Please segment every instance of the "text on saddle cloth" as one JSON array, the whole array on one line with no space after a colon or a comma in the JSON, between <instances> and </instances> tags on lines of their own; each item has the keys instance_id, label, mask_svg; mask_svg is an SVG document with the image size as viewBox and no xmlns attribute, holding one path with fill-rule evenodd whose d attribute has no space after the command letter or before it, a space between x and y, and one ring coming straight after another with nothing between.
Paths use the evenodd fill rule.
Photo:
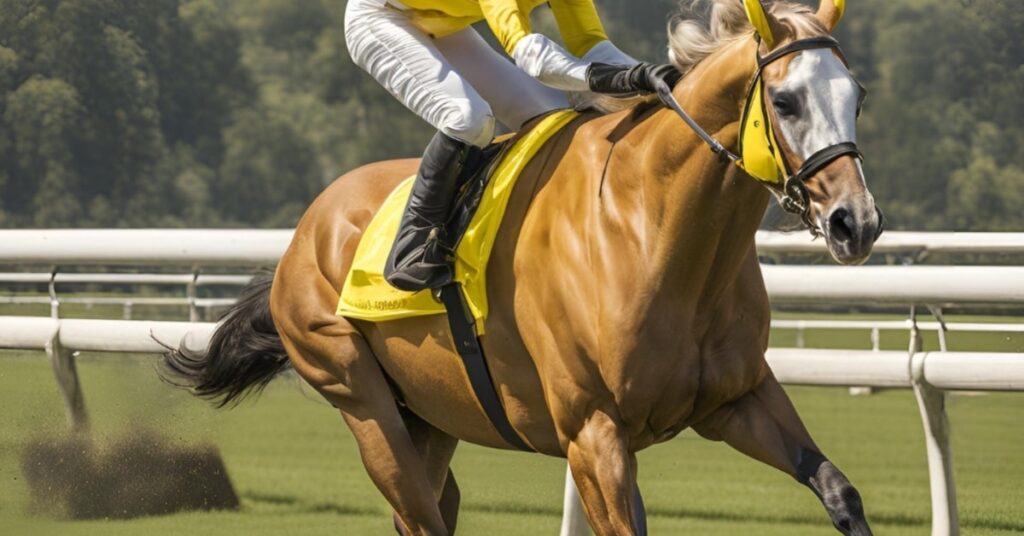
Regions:
<instances>
[{"instance_id":1,"label":"text on saddle cloth","mask_svg":"<svg viewBox=\"0 0 1024 536\"><path fill-rule=\"evenodd\" d=\"M521 172L546 142L580 114L571 110L560 110L547 115L530 131L514 142L495 169L483 192L480 203L456 249L455 280L462 284L467 304L476 322L478 334L482 334L488 308L486 289L486 269L493 245L514 186ZM389 196L368 226L358 246L352 266L343 286L336 314L348 318L377 322L446 313L444 305L435 301L430 291L408 292L396 289L388 284L383 275L383 270L415 177L410 177L399 185Z\"/></svg>"}]
</instances>

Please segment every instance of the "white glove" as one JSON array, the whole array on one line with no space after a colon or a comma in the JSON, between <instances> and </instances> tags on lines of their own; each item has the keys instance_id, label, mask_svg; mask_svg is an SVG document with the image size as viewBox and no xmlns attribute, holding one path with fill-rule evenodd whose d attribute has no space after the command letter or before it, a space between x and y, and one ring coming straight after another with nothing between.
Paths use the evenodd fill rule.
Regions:
<instances>
[{"instance_id":1,"label":"white glove","mask_svg":"<svg viewBox=\"0 0 1024 536\"><path fill-rule=\"evenodd\" d=\"M619 49L614 44L607 40L600 42L590 49L582 58L587 63L604 63L614 65L624 65L631 66L640 63L640 62Z\"/></svg>"},{"instance_id":2,"label":"white glove","mask_svg":"<svg viewBox=\"0 0 1024 536\"><path fill-rule=\"evenodd\" d=\"M512 56L517 66L546 86L565 91L588 91L587 71L590 62L574 57L558 44L541 34L532 33L519 40L514 49Z\"/></svg>"}]
</instances>

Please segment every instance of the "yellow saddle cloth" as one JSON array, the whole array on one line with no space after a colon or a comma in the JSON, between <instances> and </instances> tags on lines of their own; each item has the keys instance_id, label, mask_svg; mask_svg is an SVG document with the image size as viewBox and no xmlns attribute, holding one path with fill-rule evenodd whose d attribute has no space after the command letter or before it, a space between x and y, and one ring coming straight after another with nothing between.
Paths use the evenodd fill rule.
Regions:
<instances>
[{"instance_id":1,"label":"yellow saddle cloth","mask_svg":"<svg viewBox=\"0 0 1024 536\"><path fill-rule=\"evenodd\" d=\"M499 162L484 190L480 203L456 249L455 280L462 283L467 304L477 324L478 333L482 334L488 308L485 278L487 263L509 199L519 174L543 145L555 134L579 114L571 110L561 110L547 115L531 130L516 141ZM373 322L445 313L445 307L433 299L429 290L412 293L395 289L384 280L383 270L415 178L411 177L399 185L386 200L367 228L357 248L353 264L342 289L336 315Z\"/></svg>"}]
</instances>

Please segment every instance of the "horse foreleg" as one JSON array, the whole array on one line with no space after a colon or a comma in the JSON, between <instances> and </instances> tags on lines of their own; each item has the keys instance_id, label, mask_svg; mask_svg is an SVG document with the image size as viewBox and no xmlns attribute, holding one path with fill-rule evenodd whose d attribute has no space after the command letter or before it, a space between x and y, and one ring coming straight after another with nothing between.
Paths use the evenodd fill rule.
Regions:
<instances>
[{"instance_id":1,"label":"horse foreleg","mask_svg":"<svg viewBox=\"0 0 1024 536\"><path fill-rule=\"evenodd\" d=\"M569 464L591 526L598 536L613 535L646 535L646 520L636 481L637 469L635 455L629 451L624 429L613 414L596 410L586 421L583 427L569 445L567 454Z\"/></svg>"},{"instance_id":2,"label":"horse foreleg","mask_svg":"<svg viewBox=\"0 0 1024 536\"><path fill-rule=\"evenodd\" d=\"M864 514L860 495L839 469L826 459L814 443L789 399L775 378L770 374L760 385L740 398L720 408L693 428L707 439L723 440L737 450L753 458L784 471L812 490L822 502L836 528L845 535L863 536L872 534Z\"/></svg>"}]
</instances>

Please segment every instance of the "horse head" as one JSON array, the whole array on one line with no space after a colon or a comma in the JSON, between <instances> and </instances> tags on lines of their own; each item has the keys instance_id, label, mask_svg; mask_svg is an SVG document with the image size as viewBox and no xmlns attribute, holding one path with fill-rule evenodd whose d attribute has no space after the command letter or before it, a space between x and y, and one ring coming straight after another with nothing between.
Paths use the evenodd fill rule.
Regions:
<instances>
[{"instance_id":1,"label":"horse head","mask_svg":"<svg viewBox=\"0 0 1024 536\"><path fill-rule=\"evenodd\" d=\"M768 140L777 144L779 176L789 178L781 184L785 197L796 198L794 205L812 231L825 237L831 255L841 264L859 264L865 262L883 228L883 217L867 187L860 154L856 147L856 122L866 92L852 75L838 46L829 36L843 15L844 0L823 0L815 16L793 17L791 9L774 14L771 2L767 6L758 0L745 0L744 8L760 39L759 52L760 96L764 104L761 110L769 127Z\"/></svg>"}]
</instances>

